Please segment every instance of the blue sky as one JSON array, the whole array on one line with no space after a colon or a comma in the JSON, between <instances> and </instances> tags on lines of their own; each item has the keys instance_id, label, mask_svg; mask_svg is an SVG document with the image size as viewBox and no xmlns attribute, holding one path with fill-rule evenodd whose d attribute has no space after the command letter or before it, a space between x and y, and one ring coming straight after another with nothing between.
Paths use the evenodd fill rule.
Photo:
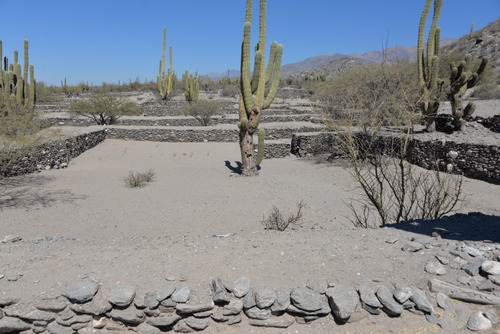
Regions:
<instances>
[{"instance_id":1,"label":"blue sky","mask_svg":"<svg viewBox=\"0 0 500 334\"><path fill-rule=\"evenodd\" d=\"M40 81L57 85L66 78L71 85L82 81L95 84L134 80L138 77L141 81L156 79L161 52L163 27L167 27L167 45L173 47L174 70L180 75L185 69L201 74L238 69L246 0L27 0L17 1L0 0L3 15L0 21L0 38L3 42L3 55L12 59L13 50L18 49L22 60L23 39L30 41L30 63L35 64L35 77ZM333 0L268 0L268 43L275 40L285 45L283 64L294 63L316 55L336 53L363 53L380 49L384 46L415 46L419 18L426 0L337 1ZM451 37L456 38L468 33L473 22L477 30L500 17L500 0L444 0L440 23L443 38ZM254 17L256 20L258 0L254 0ZM254 37L259 32L255 22L253 31Z\"/></svg>"}]
</instances>

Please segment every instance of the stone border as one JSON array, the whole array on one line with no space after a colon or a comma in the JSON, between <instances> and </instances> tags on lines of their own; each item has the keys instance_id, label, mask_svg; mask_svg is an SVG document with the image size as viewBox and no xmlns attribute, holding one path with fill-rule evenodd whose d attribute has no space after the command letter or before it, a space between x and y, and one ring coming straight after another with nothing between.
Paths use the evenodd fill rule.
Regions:
<instances>
[{"instance_id":1,"label":"stone border","mask_svg":"<svg viewBox=\"0 0 500 334\"><path fill-rule=\"evenodd\" d=\"M451 141L424 141L412 138L410 139L408 161L411 163L427 169L432 169L437 167L442 171L446 171L495 184L500 184L500 151L500 146L488 145L482 145L463 143L458 143ZM293 135L291 153L301 157L328 154L337 156L342 154L342 150L338 147L334 132L325 132L323 133L297 133ZM384 146L384 142L392 141L395 137L387 136L379 137L379 145Z\"/></svg>"}]
</instances>

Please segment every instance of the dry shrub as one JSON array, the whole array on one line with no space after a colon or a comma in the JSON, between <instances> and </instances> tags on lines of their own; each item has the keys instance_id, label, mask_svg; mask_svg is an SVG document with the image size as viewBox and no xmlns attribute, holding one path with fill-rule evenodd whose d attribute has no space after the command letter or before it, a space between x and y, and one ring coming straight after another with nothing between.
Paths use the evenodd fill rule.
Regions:
<instances>
[{"instance_id":1,"label":"dry shrub","mask_svg":"<svg viewBox=\"0 0 500 334\"><path fill-rule=\"evenodd\" d=\"M274 230L283 231L287 229L291 225L297 225L302 218L302 211L305 205L301 200L297 205L297 210L294 214L290 214L286 217L284 217L280 210L274 205L272 209L267 218L265 216L261 222L266 230Z\"/></svg>"},{"instance_id":2,"label":"dry shrub","mask_svg":"<svg viewBox=\"0 0 500 334\"><path fill-rule=\"evenodd\" d=\"M124 178L125 185L131 188L135 188L144 186L147 183L152 181L155 175L155 173L153 170L149 170L145 172L134 172L130 171L127 177Z\"/></svg>"}]
</instances>

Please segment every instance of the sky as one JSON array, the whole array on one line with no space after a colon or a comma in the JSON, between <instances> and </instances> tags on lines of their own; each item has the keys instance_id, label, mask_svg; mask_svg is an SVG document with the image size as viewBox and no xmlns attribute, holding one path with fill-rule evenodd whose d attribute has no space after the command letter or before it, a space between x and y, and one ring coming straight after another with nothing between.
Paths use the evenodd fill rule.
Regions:
<instances>
[{"instance_id":1,"label":"sky","mask_svg":"<svg viewBox=\"0 0 500 334\"><path fill-rule=\"evenodd\" d=\"M22 61L23 40L29 40L30 64L34 64L36 79L50 85L60 85L65 78L69 84L85 83L96 85L134 80L156 80L162 48L163 28L167 27L167 48L172 45L174 70L179 76L187 70L203 75L210 72L225 72L229 69L239 69L246 0L21 0L0 0L3 15L0 20L0 38L3 42L3 55L13 59L13 50L19 50ZM336 53L363 53L393 46L416 46L418 23L426 0L368 0L350 1L328 0L267 0L267 44L275 40L284 45L283 64L295 63L314 56ZM500 17L500 0L444 0L439 25L442 30L442 38L456 38L469 33L472 23L477 30ZM254 0L254 17L252 45L256 43L258 31L258 0Z\"/></svg>"}]
</instances>

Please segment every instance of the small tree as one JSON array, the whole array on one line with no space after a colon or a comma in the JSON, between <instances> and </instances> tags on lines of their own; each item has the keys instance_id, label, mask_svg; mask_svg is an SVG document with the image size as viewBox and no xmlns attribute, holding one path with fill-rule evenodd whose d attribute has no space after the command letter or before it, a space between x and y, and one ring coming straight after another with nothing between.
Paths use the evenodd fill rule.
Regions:
<instances>
[{"instance_id":1,"label":"small tree","mask_svg":"<svg viewBox=\"0 0 500 334\"><path fill-rule=\"evenodd\" d=\"M69 107L70 111L76 114L94 120L99 125L108 125L113 124L122 116L129 116L142 114L141 110L135 102L127 101L122 97L114 95L92 95L90 99L86 100L82 100L72 103Z\"/></svg>"},{"instance_id":2,"label":"small tree","mask_svg":"<svg viewBox=\"0 0 500 334\"><path fill-rule=\"evenodd\" d=\"M210 124L212 117L218 113L221 107L219 103L215 101L199 101L195 103L189 104L182 108L182 114L187 115L194 117L201 125L206 126Z\"/></svg>"}]
</instances>

